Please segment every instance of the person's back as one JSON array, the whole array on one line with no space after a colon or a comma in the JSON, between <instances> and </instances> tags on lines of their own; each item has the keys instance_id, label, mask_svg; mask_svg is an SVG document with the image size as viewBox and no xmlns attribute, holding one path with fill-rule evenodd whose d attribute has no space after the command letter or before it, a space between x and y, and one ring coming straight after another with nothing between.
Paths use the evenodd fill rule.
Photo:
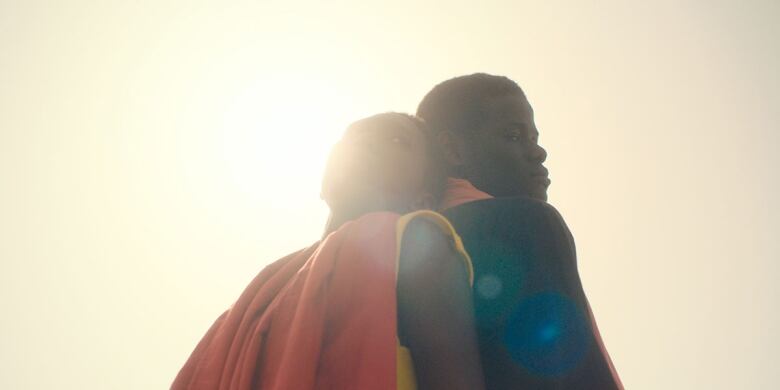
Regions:
<instances>
[{"instance_id":1,"label":"person's back","mask_svg":"<svg viewBox=\"0 0 780 390\"><path fill-rule=\"evenodd\" d=\"M458 231L473 260L475 276L474 299L482 362L488 389L545 388L574 389L578 388L609 389L617 388L613 380L608 361L603 355L591 324L588 304L577 271L575 250L571 234L555 209L543 202L528 198L499 198L472 202L442 211Z\"/></svg>"}]
</instances>

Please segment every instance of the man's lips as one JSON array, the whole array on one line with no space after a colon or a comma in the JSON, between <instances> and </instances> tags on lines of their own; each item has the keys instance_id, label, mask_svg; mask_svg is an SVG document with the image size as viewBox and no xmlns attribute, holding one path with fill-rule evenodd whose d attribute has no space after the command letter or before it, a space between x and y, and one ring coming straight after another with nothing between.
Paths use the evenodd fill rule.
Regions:
<instances>
[{"instance_id":1,"label":"man's lips","mask_svg":"<svg viewBox=\"0 0 780 390\"><path fill-rule=\"evenodd\" d=\"M551 180L549 178L549 174L547 169L543 167L542 166L539 170L531 175L532 180L538 183L546 188L547 187L551 184Z\"/></svg>"},{"instance_id":2,"label":"man's lips","mask_svg":"<svg viewBox=\"0 0 780 390\"><path fill-rule=\"evenodd\" d=\"M540 185L545 187L545 188L550 186L551 182L551 180L546 176L534 176L533 175L532 180Z\"/></svg>"}]
</instances>

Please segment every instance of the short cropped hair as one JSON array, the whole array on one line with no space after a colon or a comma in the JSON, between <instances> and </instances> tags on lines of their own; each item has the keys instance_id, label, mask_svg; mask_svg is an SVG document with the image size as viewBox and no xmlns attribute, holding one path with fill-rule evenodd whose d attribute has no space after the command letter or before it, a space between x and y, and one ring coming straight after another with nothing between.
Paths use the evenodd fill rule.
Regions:
<instances>
[{"instance_id":1,"label":"short cropped hair","mask_svg":"<svg viewBox=\"0 0 780 390\"><path fill-rule=\"evenodd\" d=\"M467 135L477 130L484 122L487 115L485 108L488 101L492 99L517 94L526 96L517 83L507 77L492 75L484 73L476 73L470 75L460 76L444 81L434 87L421 101L417 110L417 116L425 121L432 132L436 133L447 130L460 135Z\"/></svg>"}]
</instances>

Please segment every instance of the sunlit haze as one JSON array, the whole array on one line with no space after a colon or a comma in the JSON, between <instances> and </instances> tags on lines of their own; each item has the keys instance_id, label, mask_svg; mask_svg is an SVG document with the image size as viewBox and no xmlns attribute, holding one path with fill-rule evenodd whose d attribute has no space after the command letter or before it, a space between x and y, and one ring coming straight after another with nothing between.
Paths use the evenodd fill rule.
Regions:
<instances>
[{"instance_id":1,"label":"sunlit haze","mask_svg":"<svg viewBox=\"0 0 780 390\"><path fill-rule=\"evenodd\" d=\"M351 121L383 111L414 112L421 97L437 83L454 76L478 72L508 75L522 86L533 105L552 180L548 200L563 214L576 239L580 273L608 349L627 389L770 389L780 382L775 353L780 349L780 247L779 176L780 116L780 3L774 1L422 2L204 2L36 1L0 2L0 356L0 389L166 389L202 335L265 264L319 239L328 213L318 194L326 153Z\"/></svg>"}]
</instances>

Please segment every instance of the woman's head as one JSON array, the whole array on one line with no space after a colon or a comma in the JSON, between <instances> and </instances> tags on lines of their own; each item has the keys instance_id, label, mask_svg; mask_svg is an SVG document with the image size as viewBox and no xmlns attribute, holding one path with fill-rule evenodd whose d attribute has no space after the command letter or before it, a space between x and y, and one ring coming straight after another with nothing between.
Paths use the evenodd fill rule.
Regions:
<instances>
[{"instance_id":1,"label":"woman's head","mask_svg":"<svg viewBox=\"0 0 780 390\"><path fill-rule=\"evenodd\" d=\"M349 126L341 139L334 147L329 158L322 187L322 198L328 203L332 213L346 213L358 215L374 211L388 211L403 213L418 209L434 208L443 191L446 178L437 144L431 141L422 121L410 115L397 113L383 113L359 120Z\"/></svg>"}]
</instances>

